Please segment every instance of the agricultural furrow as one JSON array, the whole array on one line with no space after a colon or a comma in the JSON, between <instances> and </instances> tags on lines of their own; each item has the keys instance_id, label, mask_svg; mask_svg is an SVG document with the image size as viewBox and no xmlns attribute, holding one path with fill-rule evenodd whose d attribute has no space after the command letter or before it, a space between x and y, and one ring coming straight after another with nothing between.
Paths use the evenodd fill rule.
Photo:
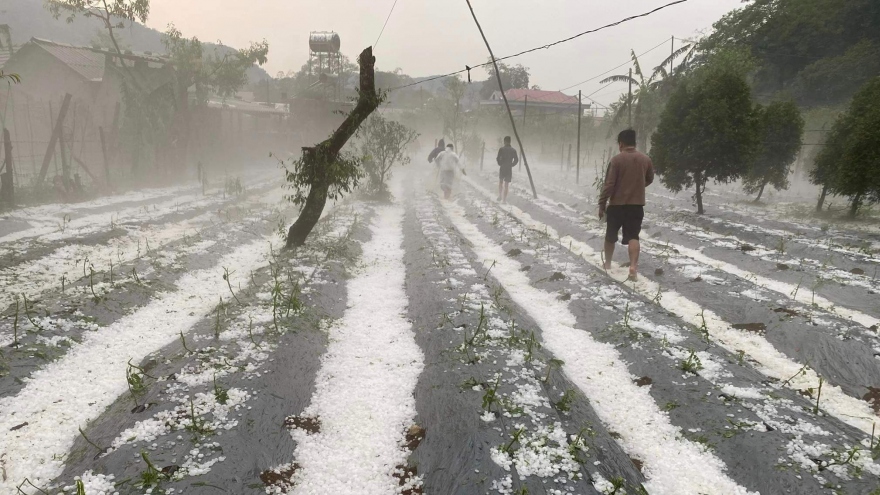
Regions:
<instances>
[{"instance_id":1,"label":"agricultural furrow","mask_svg":"<svg viewBox=\"0 0 880 495\"><path fill-rule=\"evenodd\" d=\"M396 205L378 207L370 224L371 238L362 245L362 257L358 267L346 283L347 307L342 317L328 326L328 346L315 379L315 391L308 406L295 420L291 433L297 444L291 466L279 469L293 471L293 493L311 494L316 493L396 493L402 482L405 490L419 487L419 479L406 477L404 469L409 451L405 437L415 421L415 402L413 390L423 366L423 355L415 343L412 328L405 315L407 304L404 286L405 275L402 225L404 209Z\"/></svg>"},{"instance_id":2,"label":"agricultural furrow","mask_svg":"<svg viewBox=\"0 0 880 495\"><path fill-rule=\"evenodd\" d=\"M487 269L491 266L491 274L505 289L513 301L531 317L541 329L544 347L556 358L562 360L562 371L584 394L605 426L616 434L623 449L641 464L646 478L645 487L649 493L748 493L747 489L729 477L721 460L696 442L682 437L679 429L673 426L645 388L638 386L627 369L618 351L611 345L597 341L589 333L578 328L577 318L570 311L567 303L559 300L559 294L534 287L519 262L508 256L502 248L466 219L461 208L451 205L445 209L453 225L470 244Z\"/></svg>"},{"instance_id":3,"label":"agricultural furrow","mask_svg":"<svg viewBox=\"0 0 880 495\"><path fill-rule=\"evenodd\" d=\"M215 225L224 220L217 211L208 211L203 207L192 207L192 216L180 221L161 221L145 224L116 227L109 232L96 242L90 238L74 242L67 241L60 248L47 245L45 249L29 248L28 259L17 263L12 262L0 271L0 287L7 288L0 295L0 308L6 309L23 295L32 299L40 299L42 292L65 285L73 285L80 280L96 274L103 275L113 267L118 268L152 251L160 250L167 245L189 237L198 238L201 230ZM280 203L283 191L278 187L222 202L225 208L248 211L259 205Z\"/></svg>"},{"instance_id":4,"label":"agricultural furrow","mask_svg":"<svg viewBox=\"0 0 880 495\"><path fill-rule=\"evenodd\" d=\"M200 191L182 195L167 197L163 196L137 205L111 209L107 208L77 216L66 213L60 218L52 216L29 221L33 226L0 237L0 252L4 259L8 258L14 260L16 256L28 256L28 252L45 246L57 247L70 242L82 242L93 236L129 226L167 221L175 215L185 215L195 210L212 208L227 202L227 196L221 188L206 196ZM277 184L277 180L262 177L246 184L246 188L264 192Z\"/></svg>"},{"instance_id":5,"label":"agricultural furrow","mask_svg":"<svg viewBox=\"0 0 880 495\"><path fill-rule=\"evenodd\" d=\"M108 326L86 334L81 343L71 349L60 359L33 374L23 389L13 396L0 399L0 430L13 432L3 436L0 449L5 454L4 466L7 477L0 486L11 491L25 479L35 483L44 483L61 474L64 459L78 434L77 429L95 418L131 385L122 372L129 362L138 362L178 337L181 331L187 331L216 307L216 298L228 290L222 267L236 267L239 273L248 273L266 264L268 237L244 244L222 258L216 266L187 273L175 283L175 291L158 294L150 303ZM241 287L247 287L250 282L246 280Z\"/></svg>"},{"instance_id":6,"label":"agricultural furrow","mask_svg":"<svg viewBox=\"0 0 880 495\"><path fill-rule=\"evenodd\" d=\"M876 303L880 282L876 276L878 267L873 265L874 258L867 257L858 262L848 262L845 256L830 257L825 247L819 252L812 248L807 250L792 248L792 242L798 238L791 234L781 233L773 239L774 248L760 244L768 239L743 238L742 233L731 234L728 229L724 235L696 228L691 223L667 220L668 214L663 212L662 206L652 205L646 215L646 231L654 231L650 237L701 261L713 263L719 269L738 276L746 276L761 285L786 295L794 294L800 302L811 305L817 304L827 310L835 306L843 318L855 320L869 328L879 324L880 308ZM554 187L551 196L558 202L539 200L544 205L551 204L576 215L584 214L584 220L596 228L601 228L591 204L583 204L588 198L569 192L557 192ZM575 199L588 211L579 210L563 204L566 200ZM713 222L700 221L699 226L713 225ZM680 216L673 213L672 218Z\"/></svg>"},{"instance_id":7,"label":"agricultural furrow","mask_svg":"<svg viewBox=\"0 0 880 495\"><path fill-rule=\"evenodd\" d=\"M649 277L642 276L633 289L642 294L662 294L662 306L696 328L706 327L718 343L733 353L740 351L758 363L758 367L764 374L777 380L785 380L785 384L797 390L816 392L822 373L824 385L822 392L824 412L869 434L875 422L879 422L877 415L859 394L849 394L854 390L865 390L873 384L848 381L854 375L862 378L864 373L876 373L876 364L869 352L862 351L863 360L853 366L852 358L838 359L841 355L858 351L858 345L841 349L841 341L818 332L811 336L822 344L838 351L832 353L825 349L822 362L800 362L777 349L781 338L788 338L787 349L794 350L810 343L809 339L783 332L751 331L734 327L730 317L732 313L739 314L739 310L726 302L728 293L708 292L703 287L685 283L676 284L676 291L664 289L670 285L664 281L662 286ZM512 205L504 208L530 228L547 232L551 238L595 266L600 267L602 263L599 251L579 239L586 237L582 228L545 211L533 204L527 203L530 214ZM812 331L809 326L791 324L792 332ZM479 185L473 185L483 196L489 198L494 196ZM614 269L610 275L625 279L624 270ZM821 348L816 350L817 358L823 355ZM594 242L601 247L602 237ZM785 331L785 321L778 324ZM841 385L848 387L849 393L842 389ZM749 307L749 313L754 313L754 307ZM652 266L646 257L646 266ZM824 373L835 369L835 373Z\"/></svg>"},{"instance_id":8,"label":"agricultural furrow","mask_svg":"<svg viewBox=\"0 0 880 495\"><path fill-rule=\"evenodd\" d=\"M627 456L620 450L583 399L571 391L571 384L560 374L557 365L540 346L541 330L511 303L502 289L476 270L480 264L464 253L461 238L451 236L449 223L438 211L436 200L423 197L417 200L407 220L407 289L416 340L425 352L426 365L416 388L416 406L425 437L410 459L424 480L424 493L539 493L582 494L601 493L598 488L615 483L636 489L644 480Z\"/></svg>"},{"instance_id":9,"label":"agricultural furrow","mask_svg":"<svg viewBox=\"0 0 880 495\"><path fill-rule=\"evenodd\" d=\"M8 395L19 390L31 374L64 355L90 333L113 324L127 315L147 305L159 292L176 290L175 284L187 270L210 267L237 245L250 242L274 230L281 205L259 205L258 213L242 213L232 221L220 218L217 224L169 243L161 248L142 253L130 260L117 260L110 271L90 272L78 282L68 281L63 289L61 283L39 295L39 299L20 297L17 304L0 320L0 341L9 346L0 357L0 395ZM250 274L240 272L228 265L230 286L234 287L246 281ZM227 301L232 297L228 291L214 296Z\"/></svg>"},{"instance_id":10,"label":"agricultural furrow","mask_svg":"<svg viewBox=\"0 0 880 495\"><path fill-rule=\"evenodd\" d=\"M822 493L822 485L830 481L857 491L873 483L872 477L851 480L850 472L858 472L858 465L839 467L837 472L817 471L817 464L806 455L810 452L818 462L836 463L850 445L857 444L864 436L860 431L811 412L809 400L794 392L774 386L741 355L734 354L708 340L708 336L698 328L681 326L680 320L667 314L655 296L635 294L615 284L594 269L584 270L584 264L543 232L527 228L491 204L477 199L467 210L468 216L485 232L504 243L504 251L529 268L527 274L533 285L553 289L560 299L569 301L569 308L578 318L578 322L600 341L614 346L621 354L637 384L649 387L651 395L686 437L712 449L728 467L732 478L761 493L778 493L799 485L798 493ZM874 470L866 442L859 461ZM774 466L779 472L769 471L766 466Z\"/></svg>"},{"instance_id":11,"label":"agricultural furrow","mask_svg":"<svg viewBox=\"0 0 880 495\"><path fill-rule=\"evenodd\" d=\"M849 382L843 381L843 385L854 385L850 392L860 397L866 393L863 387L872 387L880 378L876 373L879 369L872 357L880 355L880 334L876 331L880 321L873 314L876 310L875 305L865 301L871 308L871 314L837 304L842 301L849 305L851 292L825 290L834 300L827 299L820 294L823 288L821 279L812 285L805 285L802 278L794 285L783 281L758 274L728 262L709 257L705 253L712 249L700 246L696 249L668 241L671 236L669 230L661 228L652 236L646 232L643 236L643 249L656 258L672 264L677 271L695 281L705 281L732 289L731 294L745 296L759 302L766 302L775 299L782 307L772 311L797 316L807 316L810 325L834 330L835 338L846 341L858 340L864 348L860 351L851 349L845 353L851 356L862 356L856 360L857 372L847 371L845 367L830 373L847 375ZM575 225L585 225L584 230L595 238L605 236L602 223L588 216L581 216L570 207L545 199L529 201L549 214ZM819 361L827 359L825 348L843 345L828 340L830 332L818 336L828 344L818 344L816 354ZM776 319L764 309L764 320L771 321ZM517 192L525 199L522 188L517 188ZM857 298L853 306L862 309ZM725 280L729 275L737 279ZM750 317L755 318L759 316L750 313ZM812 354L807 350L804 355Z\"/></svg>"},{"instance_id":12,"label":"agricultural furrow","mask_svg":"<svg viewBox=\"0 0 880 495\"><path fill-rule=\"evenodd\" d=\"M315 374L327 344L324 328L345 311L345 285L339 283L358 255L358 240L366 236L361 224L363 216L342 205L319 223L306 245L296 251L275 253L266 265L252 272L253 286L236 289L236 297L211 314L202 317L196 325L136 365L143 367L143 389L124 393L83 431L67 457L64 472L53 485L73 487L75 476L83 479L88 494L110 489L122 493L142 493L150 489L167 493L199 493L220 486L232 493L280 492L289 480L276 470L289 460L295 444L285 428L294 426L288 417L292 408L300 412L313 394Z\"/></svg>"}]
</instances>

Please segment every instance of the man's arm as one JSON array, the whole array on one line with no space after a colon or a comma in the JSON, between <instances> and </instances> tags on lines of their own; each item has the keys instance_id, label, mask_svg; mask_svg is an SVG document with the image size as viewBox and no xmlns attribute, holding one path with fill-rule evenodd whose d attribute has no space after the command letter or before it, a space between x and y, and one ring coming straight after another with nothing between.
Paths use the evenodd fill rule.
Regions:
<instances>
[{"instance_id":1,"label":"man's arm","mask_svg":"<svg viewBox=\"0 0 880 495\"><path fill-rule=\"evenodd\" d=\"M502 165L503 153L503 148L500 148L497 155L496 159L496 163L500 166Z\"/></svg>"},{"instance_id":2,"label":"man's arm","mask_svg":"<svg viewBox=\"0 0 880 495\"><path fill-rule=\"evenodd\" d=\"M612 161L609 165L606 172L605 182L599 198L599 215L601 219L604 216L604 212L607 204L616 187L617 175L617 170L615 162Z\"/></svg>"},{"instance_id":3,"label":"man's arm","mask_svg":"<svg viewBox=\"0 0 880 495\"><path fill-rule=\"evenodd\" d=\"M653 183L655 174L654 175L654 170L652 161L649 158L645 179L645 185L648 186L652 184Z\"/></svg>"},{"instance_id":4,"label":"man's arm","mask_svg":"<svg viewBox=\"0 0 880 495\"><path fill-rule=\"evenodd\" d=\"M518 165L519 161L519 157L518 152L514 151L512 155L513 157L513 164L511 165L515 166Z\"/></svg>"}]
</instances>

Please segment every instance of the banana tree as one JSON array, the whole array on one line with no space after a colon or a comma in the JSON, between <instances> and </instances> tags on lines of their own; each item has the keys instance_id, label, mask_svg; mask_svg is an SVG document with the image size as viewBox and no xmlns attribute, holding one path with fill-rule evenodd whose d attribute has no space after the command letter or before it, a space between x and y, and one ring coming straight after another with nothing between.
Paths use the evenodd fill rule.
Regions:
<instances>
[{"instance_id":1,"label":"banana tree","mask_svg":"<svg viewBox=\"0 0 880 495\"><path fill-rule=\"evenodd\" d=\"M626 93L621 96L618 102L612 104L613 113L613 123L617 126L622 121L626 121L632 112L632 128L637 131L638 148L645 151L648 141L648 135L656 126L659 120L661 106L656 94L661 85L660 73L656 71L648 77L645 77L635 51L631 51L633 70L631 74L614 75L600 81L600 85L620 82L631 84L633 89L631 98Z\"/></svg>"},{"instance_id":2,"label":"banana tree","mask_svg":"<svg viewBox=\"0 0 880 495\"><path fill-rule=\"evenodd\" d=\"M637 131L638 149L646 151L649 135L657 126L666 100L672 88L673 78L667 68L672 66L676 59L682 58L678 68L673 68L673 73L680 73L690 67L695 58L697 43L689 43L676 50L658 66L654 68L650 76L646 78L636 54L631 49L631 56L633 64L633 70L631 74L614 75L600 81L600 85L621 82L633 85L632 99L628 94L621 95L618 101L611 105L613 112L613 123L615 127L629 117L631 106L633 116L632 127Z\"/></svg>"}]
</instances>

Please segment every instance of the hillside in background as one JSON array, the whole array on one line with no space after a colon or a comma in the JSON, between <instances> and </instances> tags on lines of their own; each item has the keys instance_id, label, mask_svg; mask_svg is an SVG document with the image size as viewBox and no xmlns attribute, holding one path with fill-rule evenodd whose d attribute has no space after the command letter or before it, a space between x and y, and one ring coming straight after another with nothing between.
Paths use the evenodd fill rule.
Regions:
<instances>
[{"instance_id":1,"label":"hillside in background","mask_svg":"<svg viewBox=\"0 0 880 495\"><path fill-rule=\"evenodd\" d=\"M0 7L0 24L9 24L13 43L20 46L34 37L75 45L110 47L109 38L96 20L78 17L68 24L64 18L56 20L44 7L42 0L4 0ZM116 31L121 47L143 52L164 53L165 48L162 42L163 33L140 24L126 22L127 28ZM254 81L264 80L270 76L261 67L254 67L248 71L249 80ZM210 53L217 45L205 42L206 51ZM219 50L228 50L231 48L220 45Z\"/></svg>"}]
</instances>

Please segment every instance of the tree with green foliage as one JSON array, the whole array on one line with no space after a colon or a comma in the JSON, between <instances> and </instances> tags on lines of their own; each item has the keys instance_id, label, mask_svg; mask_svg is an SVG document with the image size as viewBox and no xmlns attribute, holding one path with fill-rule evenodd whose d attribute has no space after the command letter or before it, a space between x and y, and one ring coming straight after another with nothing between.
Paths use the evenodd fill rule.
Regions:
<instances>
[{"instance_id":1,"label":"tree with green foliage","mask_svg":"<svg viewBox=\"0 0 880 495\"><path fill-rule=\"evenodd\" d=\"M754 0L741 8L730 12L714 24L714 32L701 42L702 49L710 53L734 47L746 47L759 62L754 76L754 88L758 94L772 94L779 91L790 91L800 105L832 105L844 102L865 82L880 74L880 3L876 0Z\"/></svg>"},{"instance_id":2,"label":"tree with green foliage","mask_svg":"<svg viewBox=\"0 0 880 495\"><path fill-rule=\"evenodd\" d=\"M511 66L498 62L498 67L501 78L501 82L505 90L514 89L529 89L530 72L528 68L521 65ZM482 84L480 91L481 98L485 100L490 98L493 93L498 90L499 86L495 72L490 60L488 64L485 66L489 79Z\"/></svg>"},{"instance_id":3,"label":"tree with green foliage","mask_svg":"<svg viewBox=\"0 0 880 495\"><path fill-rule=\"evenodd\" d=\"M328 198L334 200L352 191L364 176L358 159L342 153L343 147L356 133L361 125L381 104L382 98L375 88L375 58L372 54L372 48L367 48L359 55L360 79L357 104L340 126L324 141L313 147L303 148L303 155L293 162L291 167L286 169L286 179L289 187L294 193L287 198L302 209L298 218L288 231L285 247L289 249L303 245L320 218Z\"/></svg>"},{"instance_id":4,"label":"tree with green foliage","mask_svg":"<svg viewBox=\"0 0 880 495\"><path fill-rule=\"evenodd\" d=\"M850 201L849 217L854 218L865 204L880 202L880 78L876 78L863 86L855 95L846 112L839 117L832 128L825 147L819 154L816 161L816 167L811 173L811 182L824 186L818 209L820 209L826 192L849 197Z\"/></svg>"},{"instance_id":5,"label":"tree with green foliage","mask_svg":"<svg viewBox=\"0 0 880 495\"><path fill-rule=\"evenodd\" d=\"M266 63L269 49L267 41L253 42L249 48L237 50L227 49L221 54L219 49L215 49L214 53L205 53L204 46L197 37L188 39L171 23L162 40L174 65L174 105L175 109L176 159L180 170L184 169L185 162L188 151L191 114L189 88L195 89L195 104L205 106L211 93L224 97L231 96L248 83L247 70L256 64L261 65Z\"/></svg>"},{"instance_id":6,"label":"tree with green foliage","mask_svg":"<svg viewBox=\"0 0 880 495\"><path fill-rule=\"evenodd\" d=\"M57 19L63 16L68 23L73 22L74 18L79 15L88 18L98 19L106 30L112 45L118 54L122 57L123 51L115 34L115 29L124 29L125 21L145 23L148 17L150 8L150 0L46 0L46 7L53 16ZM132 83L138 85L137 79L132 76ZM121 64L127 69L127 65Z\"/></svg>"},{"instance_id":7,"label":"tree with green foliage","mask_svg":"<svg viewBox=\"0 0 880 495\"><path fill-rule=\"evenodd\" d=\"M727 56L694 70L673 92L662 115L660 123L652 138L652 155L656 171L666 187L675 192L695 186L694 197L698 213L704 214L702 195L709 179L719 183L726 183L741 177L748 169L758 146L758 129L749 86L742 73Z\"/></svg>"},{"instance_id":8,"label":"tree with green foliage","mask_svg":"<svg viewBox=\"0 0 880 495\"><path fill-rule=\"evenodd\" d=\"M368 191L370 195L380 199L388 199L390 195L386 183L391 176L391 169L395 164L404 165L410 163L410 158L406 153L406 149L418 136L417 132L397 122L386 119L380 115L374 114L365 122L360 131L361 143L360 149L368 182Z\"/></svg>"},{"instance_id":9,"label":"tree with green foliage","mask_svg":"<svg viewBox=\"0 0 880 495\"><path fill-rule=\"evenodd\" d=\"M434 100L435 109L442 119L444 127L443 131L445 135L451 138L451 142L459 153L461 152L461 146L467 133L468 117L464 108L463 101L467 91L467 83L457 76L446 78L443 83L445 93Z\"/></svg>"},{"instance_id":10,"label":"tree with green foliage","mask_svg":"<svg viewBox=\"0 0 880 495\"><path fill-rule=\"evenodd\" d=\"M773 102L765 107L758 106L756 110L760 140L760 148L743 179L744 190L750 194L758 193L755 203L760 200L767 185L771 185L777 190L787 189L789 185L788 177L793 163L801 147L804 130L804 120L797 106L791 101Z\"/></svg>"}]
</instances>

